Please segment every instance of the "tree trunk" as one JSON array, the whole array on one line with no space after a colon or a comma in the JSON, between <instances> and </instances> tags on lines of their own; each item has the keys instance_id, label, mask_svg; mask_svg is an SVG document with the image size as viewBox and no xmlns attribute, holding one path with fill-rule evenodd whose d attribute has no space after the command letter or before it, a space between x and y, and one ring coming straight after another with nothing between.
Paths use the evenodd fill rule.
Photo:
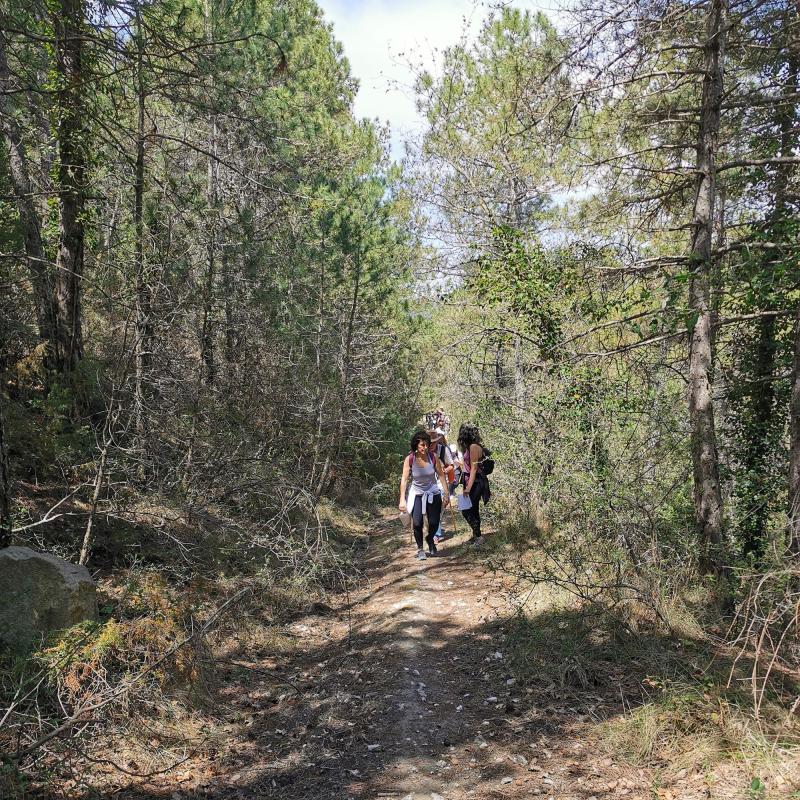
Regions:
<instances>
[{"instance_id":1,"label":"tree trunk","mask_svg":"<svg viewBox=\"0 0 800 800\"><path fill-rule=\"evenodd\" d=\"M7 61L5 36L0 29L0 126L8 148L9 156L9 169L24 238L24 244L33 293L39 338L45 345L44 363L47 368L52 367L55 315L50 271L45 254L41 230L41 221L34 202L34 193L30 178L22 134L15 120L7 99L12 87L11 75Z\"/></svg>"},{"instance_id":2,"label":"tree trunk","mask_svg":"<svg viewBox=\"0 0 800 800\"><path fill-rule=\"evenodd\" d=\"M137 128L134 197L135 267L136 285L135 363L134 412L134 430L140 446L146 427L146 375L149 360L151 329L151 309L150 286L147 278L144 257L144 231L143 208L145 161L145 122L146 96L143 79L144 41L140 6L136 5L137 89Z\"/></svg>"},{"instance_id":3,"label":"tree trunk","mask_svg":"<svg viewBox=\"0 0 800 800\"><path fill-rule=\"evenodd\" d=\"M723 71L726 7L726 0L711 0L708 15L704 48L705 69L697 149L697 165L698 179L694 207L690 259L692 270L689 293L689 309L697 316L691 335L689 362L689 404L694 482L694 499L696 522L700 544L700 569L720 568L723 527L723 512L719 475L711 382L713 370L711 310L709 302L711 259L716 189L716 152L718 147L723 84Z\"/></svg>"},{"instance_id":4,"label":"tree trunk","mask_svg":"<svg viewBox=\"0 0 800 800\"><path fill-rule=\"evenodd\" d=\"M325 403L327 396L323 379L322 363L323 363L322 347L324 326L326 279L325 261L323 257L319 258L319 283L317 313L317 325L315 345L315 365L316 371L315 404L316 419L313 452L313 459L309 486L316 487L314 496L320 496L316 491L320 486L316 483L318 469L320 463L323 444L324 415Z\"/></svg>"},{"instance_id":5,"label":"tree trunk","mask_svg":"<svg viewBox=\"0 0 800 800\"><path fill-rule=\"evenodd\" d=\"M524 349L522 337L515 334L514 341L514 379L516 415L520 418L525 407L526 399L526 392L524 362Z\"/></svg>"},{"instance_id":6,"label":"tree trunk","mask_svg":"<svg viewBox=\"0 0 800 800\"><path fill-rule=\"evenodd\" d=\"M318 500L331 484L335 473L334 466L338 460L345 434L345 425L350 411L348 407L352 374L353 338L359 301L361 296L362 262L361 253L358 249L355 254L355 272L353 276L353 291L347 316L347 321L342 332L342 345L339 370L340 381L338 418L336 422L336 430L325 457L325 462L322 466L314 493L314 499Z\"/></svg>"},{"instance_id":7,"label":"tree trunk","mask_svg":"<svg viewBox=\"0 0 800 800\"><path fill-rule=\"evenodd\" d=\"M0 401L0 547L11 546L11 509L10 484L5 433L3 407Z\"/></svg>"},{"instance_id":8,"label":"tree trunk","mask_svg":"<svg viewBox=\"0 0 800 800\"><path fill-rule=\"evenodd\" d=\"M712 360L716 362L716 340L721 309L724 297L723 274L721 259L715 259L711 265L709 278L710 292ZM726 198L726 187L723 182L717 185L716 200L716 218L714 236L714 244L717 249L724 248L726 241L725 208ZM718 414L717 419L722 417Z\"/></svg>"},{"instance_id":9,"label":"tree trunk","mask_svg":"<svg viewBox=\"0 0 800 800\"><path fill-rule=\"evenodd\" d=\"M794 353L790 406L789 503L788 545L790 554L796 559L800 557L800 306L795 310ZM800 0L796 0L788 25L789 37L786 48L788 55L788 77L783 89L784 101L781 123L781 156L791 155L797 148L799 134L796 122L798 84L800 77ZM788 164L779 170L776 177L780 181L776 193L776 217L780 211L779 224L791 219L791 210L787 202L786 193L795 165Z\"/></svg>"},{"instance_id":10,"label":"tree trunk","mask_svg":"<svg viewBox=\"0 0 800 800\"><path fill-rule=\"evenodd\" d=\"M497 338L494 356L494 368L493 395L492 402L497 405L501 405L503 402L504 370L504 351L503 334L499 334Z\"/></svg>"},{"instance_id":11,"label":"tree trunk","mask_svg":"<svg viewBox=\"0 0 800 800\"><path fill-rule=\"evenodd\" d=\"M769 505L770 481L769 455L775 443L771 434L775 401L774 378L777 344L775 336L776 320L774 316L764 316L759 318L757 325L759 333L755 356L755 367L749 394L750 414L746 424L745 451L743 465L749 490L741 524L743 555L753 555L758 561L765 551Z\"/></svg>"},{"instance_id":12,"label":"tree trunk","mask_svg":"<svg viewBox=\"0 0 800 800\"><path fill-rule=\"evenodd\" d=\"M96 516L103 484L107 482L109 451L114 442L114 432L119 414L119 410L114 394L112 393L106 415L102 433L102 446L100 450L100 457L95 477L91 503L78 563L83 566L87 563L92 550L94 534L93 524Z\"/></svg>"},{"instance_id":13,"label":"tree trunk","mask_svg":"<svg viewBox=\"0 0 800 800\"><path fill-rule=\"evenodd\" d=\"M93 543L93 525L99 503L101 490L106 477L106 471L109 448L113 439L108 428L112 411L108 411L106 430L104 430L104 437L103 446L101 450L100 459L95 478L91 503L78 563L80 565L86 565L90 555Z\"/></svg>"},{"instance_id":14,"label":"tree trunk","mask_svg":"<svg viewBox=\"0 0 800 800\"><path fill-rule=\"evenodd\" d=\"M794 354L790 408L790 453L789 476L789 512L788 533L790 553L795 557L800 557L800 308L797 308L795 318L794 345Z\"/></svg>"},{"instance_id":15,"label":"tree trunk","mask_svg":"<svg viewBox=\"0 0 800 800\"><path fill-rule=\"evenodd\" d=\"M237 262L236 253L231 253L230 248L223 246L222 251L222 290L224 295L225 313L225 360L227 364L229 374L233 372L233 368L238 359L238 342L237 327L238 323L236 311L238 306L236 294L237 280Z\"/></svg>"},{"instance_id":16,"label":"tree trunk","mask_svg":"<svg viewBox=\"0 0 800 800\"><path fill-rule=\"evenodd\" d=\"M86 78L82 69L83 11L82 0L58 0L53 17L56 38L56 64L58 87L56 95L57 133L58 153L59 231L55 281L55 368L63 374L76 368L82 356L81 284L84 259L84 237L85 133L83 126L85 115L82 95Z\"/></svg>"},{"instance_id":17,"label":"tree trunk","mask_svg":"<svg viewBox=\"0 0 800 800\"><path fill-rule=\"evenodd\" d=\"M214 289L216 281L216 234L218 202L217 192L218 178L218 162L217 158L218 136L218 126L216 114L212 112L210 122L209 151L207 170L208 237L206 247L207 263L206 284L204 292L202 325L201 330L201 359L204 370L204 382L211 387L216 380L216 365L214 347L214 338L215 334L213 321ZM204 18L206 41L211 45L214 35L214 24L212 3L207 0L204 4ZM215 103L213 95L214 81L212 73L211 78L212 97L210 102Z\"/></svg>"},{"instance_id":18,"label":"tree trunk","mask_svg":"<svg viewBox=\"0 0 800 800\"><path fill-rule=\"evenodd\" d=\"M353 281L353 291L346 323L343 331L340 361L340 384L338 417L335 435L328 449L326 456L314 494L315 500L319 500L332 481L333 467L339 456L344 435L350 388L352 365L352 347L362 279L362 260L360 249L355 252L355 271Z\"/></svg>"},{"instance_id":19,"label":"tree trunk","mask_svg":"<svg viewBox=\"0 0 800 800\"><path fill-rule=\"evenodd\" d=\"M748 461L745 465L755 494L748 509L743 552L760 559L765 552L771 487L768 461L770 452L778 445L774 429L775 394L774 381L778 344L776 340L777 319L773 316L764 316L758 319L759 337L757 346L753 389L751 393L752 431L748 443ZM776 79L785 71L786 78L782 90L782 101L777 107L777 121L780 131L780 158L792 158L799 144L796 124L798 80L798 11L800 3L796 3L793 12L787 16L785 27L789 35L784 44L787 55L786 61L781 60L775 67ZM791 161L776 165L772 186L773 207L766 221L765 234L769 241L787 242L787 224L794 228L793 212L787 197L796 167ZM767 276L775 270L774 255L768 251L762 261L761 270ZM773 291L769 289L763 303L764 310L773 310L778 300Z\"/></svg>"}]
</instances>

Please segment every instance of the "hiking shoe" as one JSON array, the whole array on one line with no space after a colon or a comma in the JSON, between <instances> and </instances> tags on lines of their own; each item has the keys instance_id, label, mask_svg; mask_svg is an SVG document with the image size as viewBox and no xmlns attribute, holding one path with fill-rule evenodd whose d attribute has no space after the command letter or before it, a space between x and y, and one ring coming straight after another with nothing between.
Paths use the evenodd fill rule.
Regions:
<instances>
[{"instance_id":1,"label":"hiking shoe","mask_svg":"<svg viewBox=\"0 0 800 800\"><path fill-rule=\"evenodd\" d=\"M427 557L424 551L424 550L421 549L417 551L416 559L421 560L425 560Z\"/></svg>"},{"instance_id":2,"label":"hiking shoe","mask_svg":"<svg viewBox=\"0 0 800 800\"><path fill-rule=\"evenodd\" d=\"M483 541L483 536L473 536L469 541L468 543L472 546L476 547L481 545Z\"/></svg>"},{"instance_id":3,"label":"hiking shoe","mask_svg":"<svg viewBox=\"0 0 800 800\"><path fill-rule=\"evenodd\" d=\"M434 543L431 543L429 547L429 554L432 558L434 556L438 553L438 549Z\"/></svg>"}]
</instances>

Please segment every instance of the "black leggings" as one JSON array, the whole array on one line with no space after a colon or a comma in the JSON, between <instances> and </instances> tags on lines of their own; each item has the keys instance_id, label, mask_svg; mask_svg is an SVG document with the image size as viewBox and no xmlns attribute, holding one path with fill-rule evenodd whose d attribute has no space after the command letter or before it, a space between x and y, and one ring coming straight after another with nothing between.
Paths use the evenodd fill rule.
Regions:
<instances>
[{"instance_id":1,"label":"black leggings","mask_svg":"<svg viewBox=\"0 0 800 800\"><path fill-rule=\"evenodd\" d=\"M479 504L481 497L481 488L480 479L476 478L471 491L469 495L472 505L469 509L462 511L462 515L472 530L473 536L477 538L481 536L481 525Z\"/></svg>"},{"instance_id":2,"label":"black leggings","mask_svg":"<svg viewBox=\"0 0 800 800\"><path fill-rule=\"evenodd\" d=\"M428 534L426 538L429 547L433 546L434 541L433 537L439 527L442 508L442 499L441 495L437 494L427 502L426 511L428 522ZM422 496L415 496L414 505L412 511L412 519L414 536L418 549L423 549L423 525Z\"/></svg>"}]
</instances>

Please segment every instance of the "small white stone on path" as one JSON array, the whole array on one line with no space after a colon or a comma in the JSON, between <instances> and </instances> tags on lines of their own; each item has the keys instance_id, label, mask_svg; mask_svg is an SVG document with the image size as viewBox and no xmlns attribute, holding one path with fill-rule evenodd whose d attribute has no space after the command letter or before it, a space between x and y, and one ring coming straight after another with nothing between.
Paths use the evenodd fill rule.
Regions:
<instances>
[{"instance_id":1,"label":"small white stone on path","mask_svg":"<svg viewBox=\"0 0 800 800\"><path fill-rule=\"evenodd\" d=\"M501 784L509 784L513 782L513 778L511 777L506 777L501 780Z\"/></svg>"}]
</instances>

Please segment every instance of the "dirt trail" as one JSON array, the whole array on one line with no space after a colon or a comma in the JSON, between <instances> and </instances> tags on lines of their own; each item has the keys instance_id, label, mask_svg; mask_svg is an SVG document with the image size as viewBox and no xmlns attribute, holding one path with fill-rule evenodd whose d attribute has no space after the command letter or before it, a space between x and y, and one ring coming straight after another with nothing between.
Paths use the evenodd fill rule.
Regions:
<instances>
[{"instance_id":1,"label":"dirt trail","mask_svg":"<svg viewBox=\"0 0 800 800\"><path fill-rule=\"evenodd\" d=\"M503 650L505 609L502 596L479 556L467 547L465 533L444 542L437 557L417 562L410 543L383 556L388 543L402 536L395 521L375 527L365 566L370 584L334 616L305 619L292 627L301 645L285 662L266 664L290 676L297 687L271 693L268 702L252 703L252 685L244 704L256 712L246 746L237 752L229 769L195 792L216 797L279 797L283 800L387 798L433 800L508 798L524 795L550 797L651 796L615 782L609 760L588 759L580 737L581 718L562 719L549 694L546 708L539 707L534 689L516 685Z\"/></svg>"},{"instance_id":2,"label":"dirt trail","mask_svg":"<svg viewBox=\"0 0 800 800\"><path fill-rule=\"evenodd\" d=\"M521 686L512 675L504 645L508 610L480 555L465 546L465 534L445 542L436 558L416 562L410 543L398 549L387 546L402 536L396 521L386 520L373 529L365 563L369 584L334 613L303 618L289 627L296 644L284 656L276 657L274 648L245 648L231 655L221 694L228 710L219 747L165 784L157 781L134 793L123 793L128 798L280 798L284 800L375 800L448 800L528 797L591 800L603 798L689 798L734 796L709 792L701 785L659 789L652 772L618 765L591 744L592 707L603 717L616 712L613 699L589 687L578 701L544 676L536 685Z\"/></svg>"}]
</instances>

